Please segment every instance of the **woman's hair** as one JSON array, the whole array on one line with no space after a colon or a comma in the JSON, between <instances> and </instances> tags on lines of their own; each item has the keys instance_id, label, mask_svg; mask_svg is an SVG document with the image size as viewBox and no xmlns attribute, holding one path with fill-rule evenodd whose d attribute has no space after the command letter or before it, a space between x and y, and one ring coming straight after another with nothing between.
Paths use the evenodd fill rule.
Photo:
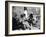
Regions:
<instances>
[{"instance_id":1,"label":"woman's hair","mask_svg":"<svg viewBox=\"0 0 46 37\"><path fill-rule=\"evenodd\" d=\"M27 7L24 7L24 10L27 10Z\"/></svg>"},{"instance_id":2,"label":"woman's hair","mask_svg":"<svg viewBox=\"0 0 46 37\"><path fill-rule=\"evenodd\" d=\"M26 14L21 14L21 18L23 18L25 15Z\"/></svg>"},{"instance_id":3,"label":"woman's hair","mask_svg":"<svg viewBox=\"0 0 46 37\"><path fill-rule=\"evenodd\" d=\"M33 14L30 14L29 17L32 18L33 18Z\"/></svg>"}]
</instances>

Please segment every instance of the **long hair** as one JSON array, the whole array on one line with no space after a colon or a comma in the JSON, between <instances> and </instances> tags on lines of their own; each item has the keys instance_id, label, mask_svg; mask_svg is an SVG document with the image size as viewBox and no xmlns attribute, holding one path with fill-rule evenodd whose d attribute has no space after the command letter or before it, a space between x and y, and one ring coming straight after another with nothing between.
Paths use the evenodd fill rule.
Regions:
<instances>
[{"instance_id":1,"label":"long hair","mask_svg":"<svg viewBox=\"0 0 46 37\"><path fill-rule=\"evenodd\" d=\"M33 18L33 14L31 14L28 16L32 19Z\"/></svg>"}]
</instances>

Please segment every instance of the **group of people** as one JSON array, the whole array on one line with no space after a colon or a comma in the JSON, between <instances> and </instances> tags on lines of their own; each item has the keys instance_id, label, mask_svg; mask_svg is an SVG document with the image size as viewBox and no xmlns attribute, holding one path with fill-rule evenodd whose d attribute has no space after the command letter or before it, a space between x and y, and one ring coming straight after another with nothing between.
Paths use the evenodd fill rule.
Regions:
<instances>
[{"instance_id":1,"label":"group of people","mask_svg":"<svg viewBox=\"0 0 46 37\"><path fill-rule=\"evenodd\" d=\"M12 30L18 30L22 29L23 30L30 29L31 31L31 25L35 25L33 23L34 19L33 18L33 14L30 14L27 18L26 14L21 14L20 17L21 19L16 18L18 17L12 17L12 22L13 26L12 24ZM24 11L27 11L27 9L28 8L24 7Z\"/></svg>"}]
</instances>

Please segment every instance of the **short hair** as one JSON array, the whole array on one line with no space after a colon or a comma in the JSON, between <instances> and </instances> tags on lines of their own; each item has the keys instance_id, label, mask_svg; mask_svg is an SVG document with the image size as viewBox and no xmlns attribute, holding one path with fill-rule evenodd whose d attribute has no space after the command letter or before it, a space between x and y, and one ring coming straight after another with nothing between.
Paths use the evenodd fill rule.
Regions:
<instances>
[{"instance_id":1,"label":"short hair","mask_svg":"<svg viewBox=\"0 0 46 37\"><path fill-rule=\"evenodd\" d=\"M27 7L24 7L24 10L27 10Z\"/></svg>"}]
</instances>

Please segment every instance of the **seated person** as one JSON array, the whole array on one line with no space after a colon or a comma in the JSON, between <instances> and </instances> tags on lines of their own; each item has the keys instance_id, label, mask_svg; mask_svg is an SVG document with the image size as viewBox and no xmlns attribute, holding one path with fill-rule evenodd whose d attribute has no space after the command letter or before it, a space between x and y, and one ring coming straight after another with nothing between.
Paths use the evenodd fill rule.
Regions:
<instances>
[{"instance_id":1,"label":"seated person","mask_svg":"<svg viewBox=\"0 0 46 37\"><path fill-rule=\"evenodd\" d=\"M33 26L33 14L30 14L29 17L28 22L31 27L31 23Z\"/></svg>"},{"instance_id":2,"label":"seated person","mask_svg":"<svg viewBox=\"0 0 46 37\"><path fill-rule=\"evenodd\" d=\"M19 18L18 20L17 16L13 17L12 18L12 30L19 30L20 29L25 30L24 27L23 23L19 21Z\"/></svg>"},{"instance_id":3,"label":"seated person","mask_svg":"<svg viewBox=\"0 0 46 37\"><path fill-rule=\"evenodd\" d=\"M25 29L29 29L30 27L30 26L25 16L25 14L23 14L21 15L22 21L22 22L24 26Z\"/></svg>"}]
</instances>

